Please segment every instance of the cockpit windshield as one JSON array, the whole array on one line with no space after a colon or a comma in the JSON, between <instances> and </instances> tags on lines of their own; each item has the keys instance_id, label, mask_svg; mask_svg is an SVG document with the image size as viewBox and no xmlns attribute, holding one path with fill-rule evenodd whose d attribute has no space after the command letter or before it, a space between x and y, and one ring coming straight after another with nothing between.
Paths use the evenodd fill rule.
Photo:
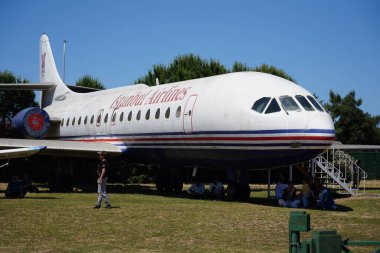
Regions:
<instances>
[{"instance_id":1,"label":"cockpit windshield","mask_svg":"<svg viewBox=\"0 0 380 253\"><path fill-rule=\"evenodd\" d=\"M321 105L319 105L319 103L314 99L315 98L309 95L308 97L307 95L307 97L317 110L324 112L322 111L324 111Z\"/></svg>"},{"instance_id":2,"label":"cockpit windshield","mask_svg":"<svg viewBox=\"0 0 380 253\"><path fill-rule=\"evenodd\" d=\"M300 109L298 105L292 97L288 96L282 96L279 98L281 103L283 107L286 111L299 111Z\"/></svg>"},{"instance_id":3,"label":"cockpit windshield","mask_svg":"<svg viewBox=\"0 0 380 253\"><path fill-rule=\"evenodd\" d=\"M277 102L275 98L273 98L270 103L267 109L266 108L265 114L268 114L277 112L281 111L281 109Z\"/></svg>"},{"instance_id":4,"label":"cockpit windshield","mask_svg":"<svg viewBox=\"0 0 380 253\"><path fill-rule=\"evenodd\" d=\"M306 111L315 111L315 110L308 100L303 96L301 95L296 95L295 97L297 100Z\"/></svg>"},{"instance_id":5,"label":"cockpit windshield","mask_svg":"<svg viewBox=\"0 0 380 253\"><path fill-rule=\"evenodd\" d=\"M259 113L263 113L268 114L282 111L281 110L281 107L288 115L288 111L296 111L301 112L301 107L306 111L314 111L319 110L317 111L325 112L325 110L316 100L313 96L309 95L305 96L301 95L295 95L294 97L287 95L279 96L278 100L273 97L263 97L255 101L251 109Z\"/></svg>"},{"instance_id":6,"label":"cockpit windshield","mask_svg":"<svg viewBox=\"0 0 380 253\"><path fill-rule=\"evenodd\" d=\"M261 98L255 102L253 106L252 105L252 110L254 110L259 113L262 113L266 107L269 102L271 98L269 97L263 97Z\"/></svg>"}]
</instances>

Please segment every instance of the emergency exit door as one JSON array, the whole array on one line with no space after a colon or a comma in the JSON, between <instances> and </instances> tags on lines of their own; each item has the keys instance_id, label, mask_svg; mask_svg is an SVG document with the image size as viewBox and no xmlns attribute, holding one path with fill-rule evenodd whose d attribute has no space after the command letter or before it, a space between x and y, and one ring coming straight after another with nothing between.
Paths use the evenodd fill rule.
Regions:
<instances>
[{"instance_id":1,"label":"emergency exit door","mask_svg":"<svg viewBox=\"0 0 380 253\"><path fill-rule=\"evenodd\" d=\"M189 97L186 103L183 113L183 129L185 133L191 133L193 130L193 121L194 109L195 103L197 99L197 95L193 95Z\"/></svg>"}]
</instances>

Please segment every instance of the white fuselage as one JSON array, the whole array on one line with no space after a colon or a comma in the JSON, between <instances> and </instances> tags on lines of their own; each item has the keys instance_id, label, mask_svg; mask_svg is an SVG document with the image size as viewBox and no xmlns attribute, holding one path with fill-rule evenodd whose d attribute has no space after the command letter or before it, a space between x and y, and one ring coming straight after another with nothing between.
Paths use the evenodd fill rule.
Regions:
<instances>
[{"instance_id":1,"label":"white fuselage","mask_svg":"<svg viewBox=\"0 0 380 253\"><path fill-rule=\"evenodd\" d=\"M227 166L245 166L262 167L265 159L272 160L268 165L275 166L295 161L309 159L326 149L334 139L335 133L333 123L328 113L313 106L312 110L306 110L294 96L312 96L307 90L287 80L271 75L255 72L240 72L174 83L150 87L142 84L84 94L69 94L45 108L51 117L62 118L61 124L50 132L47 138L96 142L107 142L117 145L137 160L157 161L162 160L177 162L186 160L188 163L223 164ZM269 113L254 111L251 106L262 97L275 98L280 107L280 111ZM284 96L291 96L300 108L296 110L286 110L280 99Z\"/></svg>"}]
</instances>

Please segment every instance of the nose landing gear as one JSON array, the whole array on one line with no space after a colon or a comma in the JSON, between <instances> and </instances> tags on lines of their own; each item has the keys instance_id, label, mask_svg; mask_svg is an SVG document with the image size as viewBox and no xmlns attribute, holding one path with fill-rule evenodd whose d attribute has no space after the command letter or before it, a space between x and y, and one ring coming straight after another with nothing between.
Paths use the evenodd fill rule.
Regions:
<instances>
[{"instance_id":1,"label":"nose landing gear","mask_svg":"<svg viewBox=\"0 0 380 253\"><path fill-rule=\"evenodd\" d=\"M250 190L248 171L246 170L235 170L229 169L227 170L227 174L228 184L226 194L227 199L231 201L235 201L248 202L250 198L251 188Z\"/></svg>"}]
</instances>

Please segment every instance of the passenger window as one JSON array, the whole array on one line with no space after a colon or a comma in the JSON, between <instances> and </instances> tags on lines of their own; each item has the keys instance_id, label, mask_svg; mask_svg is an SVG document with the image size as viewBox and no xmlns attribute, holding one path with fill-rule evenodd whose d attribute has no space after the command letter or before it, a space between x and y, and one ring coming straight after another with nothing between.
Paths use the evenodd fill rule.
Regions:
<instances>
[{"instance_id":1,"label":"passenger window","mask_svg":"<svg viewBox=\"0 0 380 253\"><path fill-rule=\"evenodd\" d=\"M97 121L97 125L101 123L101 115L102 117L101 112L98 116Z\"/></svg>"},{"instance_id":2,"label":"passenger window","mask_svg":"<svg viewBox=\"0 0 380 253\"><path fill-rule=\"evenodd\" d=\"M66 125L67 127L69 124L70 118L67 118Z\"/></svg>"},{"instance_id":3,"label":"passenger window","mask_svg":"<svg viewBox=\"0 0 380 253\"><path fill-rule=\"evenodd\" d=\"M148 111L146 113L146 118L145 116L146 120L149 120L150 116L150 109L148 109Z\"/></svg>"},{"instance_id":4,"label":"passenger window","mask_svg":"<svg viewBox=\"0 0 380 253\"><path fill-rule=\"evenodd\" d=\"M121 123L123 120L124 113L123 111L120 115L119 120Z\"/></svg>"},{"instance_id":5,"label":"passenger window","mask_svg":"<svg viewBox=\"0 0 380 253\"><path fill-rule=\"evenodd\" d=\"M75 122L75 116L72 121L72 125L74 126Z\"/></svg>"},{"instance_id":6,"label":"passenger window","mask_svg":"<svg viewBox=\"0 0 380 253\"><path fill-rule=\"evenodd\" d=\"M132 117L132 111L130 111L128 117L128 121L131 121Z\"/></svg>"},{"instance_id":7,"label":"passenger window","mask_svg":"<svg viewBox=\"0 0 380 253\"><path fill-rule=\"evenodd\" d=\"M319 104L313 97L309 95L308 97L307 95L307 97L317 110L321 111L323 112L324 110L323 109Z\"/></svg>"},{"instance_id":8,"label":"passenger window","mask_svg":"<svg viewBox=\"0 0 380 253\"><path fill-rule=\"evenodd\" d=\"M292 97L288 96L283 96L279 98L279 99L282 105L286 111L299 111L300 109L299 107Z\"/></svg>"},{"instance_id":9,"label":"passenger window","mask_svg":"<svg viewBox=\"0 0 380 253\"><path fill-rule=\"evenodd\" d=\"M169 118L170 116L170 107L168 107L165 114L165 118Z\"/></svg>"},{"instance_id":10,"label":"passenger window","mask_svg":"<svg viewBox=\"0 0 380 253\"><path fill-rule=\"evenodd\" d=\"M265 114L268 114L277 112L281 111L281 109L277 102L275 98L273 98L270 103L267 109L266 108Z\"/></svg>"},{"instance_id":11,"label":"passenger window","mask_svg":"<svg viewBox=\"0 0 380 253\"><path fill-rule=\"evenodd\" d=\"M108 113L107 113L104 119L104 123L107 123L108 119Z\"/></svg>"},{"instance_id":12,"label":"passenger window","mask_svg":"<svg viewBox=\"0 0 380 253\"><path fill-rule=\"evenodd\" d=\"M137 120L140 120L141 114L141 110L139 110L136 117Z\"/></svg>"},{"instance_id":13,"label":"passenger window","mask_svg":"<svg viewBox=\"0 0 380 253\"><path fill-rule=\"evenodd\" d=\"M302 106L306 111L313 111L315 110L312 106L307 100L304 96L300 95L297 95L295 96L297 100Z\"/></svg>"},{"instance_id":14,"label":"passenger window","mask_svg":"<svg viewBox=\"0 0 380 253\"><path fill-rule=\"evenodd\" d=\"M61 122L61 126L65 125L64 124L64 119L62 119Z\"/></svg>"},{"instance_id":15,"label":"passenger window","mask_svg":"<svg viewBox=\"0 0 380 253\"><path fill-rule=\"evenodd\" d=\"M78 125L82 124L81 123L81 116L78 120Z\"/></svg>"},{"instance_id":16,"label":"passenger window","mask_svg":"<svg viewBox=\"0 0 380 253\"><path fill-rule=\"evenodd\" d=\"M160 115L160 109L159 107L156 111L155 116L156 119L159 119Z\"/></svg>"},{"instance_id":17,"label":"passenger window","mask_svg":"<svg viewBox=\"0 0 380 253\"><path fill-rule=\"evenodd\" d=\"M177 110L176 111L176 116L178 119L181 115L181 106L178 106Z\"/></svg>"},{"instance_id":18,"label":"passenger window","mask_svg":"<svg viewBox=\"0 0 380 253\"><path fill-rule=\"evenodd\" d=\"M261 98L254 103L251 109L259 113L262 113L266 107L270 100L270 97L264 97L262 98Z\"/></svg>"},{"instance_id":19,"label":"passenger window","mask_svg":"<svg viewBox=\"0 0 380 253\"><path fill-rule=\"evenodd\" d=\"M113 123L115 123L117 114L116 111L115 111L112 116L111 121L111 123L115 124Z\"/></svg>"},{"instance_id":20,"label":"passenger window","mask_svg":"<svg viewBox=\"0 0 380 253\"><path fill-rule=\"evenodd\" d=\"M94 115L92 115L90 122L92 125L94 122Z\"/></svg>"},{"instance_id":21,"label":"passenger window","mask_svg":"<svg viewBox=\"0 0 380 253\"><path fill-rule=\"evenodd\" d=\"M86 116L84 120L84 125L88 124L87 123L88 116Z\"/></svg>"}]
</instances>

